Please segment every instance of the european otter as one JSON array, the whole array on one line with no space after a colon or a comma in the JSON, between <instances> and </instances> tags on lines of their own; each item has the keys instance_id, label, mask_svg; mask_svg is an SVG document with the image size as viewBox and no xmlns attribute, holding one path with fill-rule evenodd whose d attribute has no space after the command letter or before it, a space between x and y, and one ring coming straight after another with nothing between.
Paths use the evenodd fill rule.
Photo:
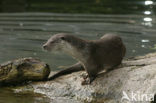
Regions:
<instances>
[{"instance_id":1,"label":"european otter","mask_svg":"<svg viewBox=\"0 0 156 103\"><path fill-rule=\"evenodd\" d=\"M57 73L48 79L50 80L54 79L59 76L70 73L76 71L84 70L86 71L88 75L86 79L84 80L83 84L90 84L96 77L99 72L105 69L105 70L109 70L121 64L121 62L126 53L126 49L120 37L116 35L108 34L104 35L104 36L97 40L85 40L72 35L67 34L63 33L58 33L60 34L53 35L43 46L44 49L48 51L64 51L64 52L69 54L70 55L78 61L80 61L78 63L68 68Z\"/></svg>"}]
</instances>

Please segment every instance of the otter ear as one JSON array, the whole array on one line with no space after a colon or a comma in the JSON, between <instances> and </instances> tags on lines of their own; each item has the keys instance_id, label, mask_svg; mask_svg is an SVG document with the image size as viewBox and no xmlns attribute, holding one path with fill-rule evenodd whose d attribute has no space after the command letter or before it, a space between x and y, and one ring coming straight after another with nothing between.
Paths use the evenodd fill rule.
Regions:
<instances>
[{"instance_id":1,"label":"otter ear","mask_svg":"<svg viewBox=\"0 0 156 103\"><path fill-rule=\"evenodd\" d=\"M65 37L61 37L61 40L65 40Z\"/></svg>"}]
</instances>

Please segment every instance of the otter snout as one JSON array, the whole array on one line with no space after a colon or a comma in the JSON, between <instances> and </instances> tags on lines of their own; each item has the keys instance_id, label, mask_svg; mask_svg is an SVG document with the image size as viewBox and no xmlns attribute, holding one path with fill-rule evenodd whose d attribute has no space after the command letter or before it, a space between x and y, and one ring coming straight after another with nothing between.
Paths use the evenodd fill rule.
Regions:
<instances>
[{"instance_id":1,"label":"otter snout","mask_svg":"<svg viewBox=\"0 0 156 103\"><path fill-rule=\"evenodd\" d=\"M47 47L46 45L45 45L43 45L43 49L45 49L46 51Z\"/></svg>"},{"instance_id":2,"label":"otter snout","mask_svg":"<svg viewBox=\"0 0 156 103\"><path fill-rule=\"evenodd\" d=\"M48 45L44 44L42 47L43 49L49 51L49 49Z\"/></svg>"}]
</instances>

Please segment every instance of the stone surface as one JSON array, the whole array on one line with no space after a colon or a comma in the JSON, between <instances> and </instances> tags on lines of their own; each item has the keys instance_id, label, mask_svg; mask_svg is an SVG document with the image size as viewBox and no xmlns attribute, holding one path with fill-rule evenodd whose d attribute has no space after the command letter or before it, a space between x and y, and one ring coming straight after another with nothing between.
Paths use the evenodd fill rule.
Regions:
<instances>
[{"instance_id":1,"label":"stone surface","mask_svg":"<svg viewBox=\"0 0 156 103\"><path fill-rule=\"evenodd\" d=\"M100 74L99 75L91 85L81 85L82 78L81 76L86 72L78 72L63 76L56 79L52 81L35 83L32 84L34 91L35 92L44 94L51 99L52 103L105 103L155 103L148 100L146 100L145 95L141 100L141 96L143 96L143 94L147 95L147 99L152 98L153 94L156 94L156 53L152 53L145 56L142 56L133 58L123 61L123 65L118 68L109 72L105 73L104 72ZM128 96L128 98L121 98L124 96ZM136 97L132 97L132 95L134 96ZM155 97L155 101L156 103L156 99Z\"/></svg>"},{"instance_id":2,"label":"stone surface","mask_svg":"<svg viewBox=\"0 0 156 103\"><path fill-rule=\"evenodd\" d=\"M4 63L0 65L0 85L7 85L16 84L16 85L20 83L22 83L28 81L36 81L43 80L47 78L50 72L50 70L48 66L48 65L43 62L42 62L38 59L33 59L35 58L27 57L29 58L24 58L18 59Z\"/></svg>"}]
</instances>

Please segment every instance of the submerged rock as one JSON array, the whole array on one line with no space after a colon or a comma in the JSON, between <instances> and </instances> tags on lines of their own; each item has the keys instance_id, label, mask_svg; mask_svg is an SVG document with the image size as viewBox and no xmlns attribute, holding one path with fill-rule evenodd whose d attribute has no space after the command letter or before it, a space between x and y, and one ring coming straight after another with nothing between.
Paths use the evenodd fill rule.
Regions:
<instances>
[{"instance_id":1,"label":"submerged rock","mask_svg":"<svg viewBox=\"0 0 156 103\"><path fill-rule=\"evenodd\" d=\"M39 59L35 59L30 57L28 58L24 58L18 59L4 63L0 65L0 85L5 85L16 84L14 85L28 81L36 81L43 80L47 78L50 72L49 66L43 62L42 63Z\"/></svg>"},{"instance_id":2,"label":"submerged rock","mask_svg":"<svg viewBox=\"0 0 156 103\"><path fill-rule=\"evenodd\" d=\"M55 79L55 80L43 82L33 83L32 85L34 89L34 92L41 93L46 95L50 98L51 98L52 103L105 103L155 103L156 98L153 97L156 93L156 53L155 53L144 56L138 57L137 57L127 60L124 61L122 66L113 70L109 72L105 73L104 72L100 74L99 75L91 85L81 85L82 78L81 76L86 72L78 72L63 76ZM151 100L151 99L155 99L155 101Z\"/></svg>"}]
</instances>

